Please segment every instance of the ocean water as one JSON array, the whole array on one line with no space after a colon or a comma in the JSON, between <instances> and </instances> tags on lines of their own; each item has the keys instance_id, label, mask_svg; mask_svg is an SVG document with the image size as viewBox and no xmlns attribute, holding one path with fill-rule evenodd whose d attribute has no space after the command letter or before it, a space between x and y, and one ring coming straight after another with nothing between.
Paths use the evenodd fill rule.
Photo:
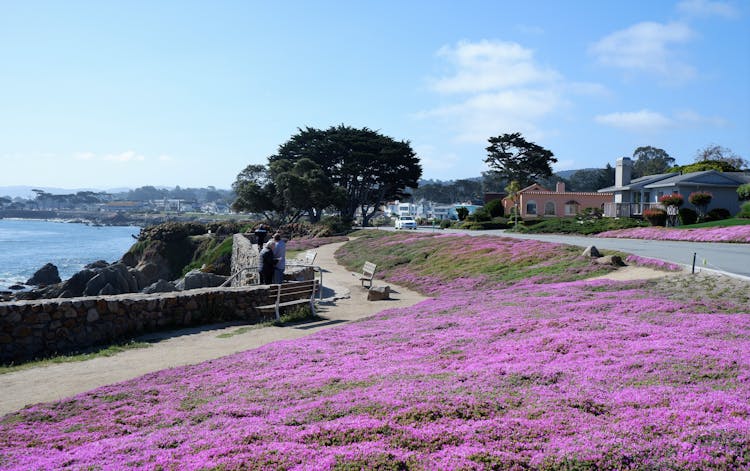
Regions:
<instances>
[{"instance_id":1,"label":"ocean water","mask_svg":"<svg viewBox=\"0 0 750 471\"><path fill-rule=\"evenodd\" d=\"M119 260L135 241L133 237L138 235L140 228L131 226L89 226L84 224L37 220L11 219L0 219L0 291L11 285L25 282L40 268L48 262L57 266L61 278L65 280L82 269L85 265L98 260L113 262Z\"/></svg>"}]
</instances>

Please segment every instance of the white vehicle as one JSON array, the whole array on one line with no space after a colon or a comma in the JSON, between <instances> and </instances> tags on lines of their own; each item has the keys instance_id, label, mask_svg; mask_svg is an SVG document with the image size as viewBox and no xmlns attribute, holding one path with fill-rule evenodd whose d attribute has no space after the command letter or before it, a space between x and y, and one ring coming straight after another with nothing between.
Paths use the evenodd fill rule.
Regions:
<instances>
[{"instance_id":1,"label":"white vehicle","mask_svg":"<svg viewBox=\"0 0 750 471\"><path fill-rule=\"evenodd\" d=\"M400 216L395 222L395 229L411 229L416 230L417 226L416 222L413 217L409 216Z\"/></svg>"}]
</instances>

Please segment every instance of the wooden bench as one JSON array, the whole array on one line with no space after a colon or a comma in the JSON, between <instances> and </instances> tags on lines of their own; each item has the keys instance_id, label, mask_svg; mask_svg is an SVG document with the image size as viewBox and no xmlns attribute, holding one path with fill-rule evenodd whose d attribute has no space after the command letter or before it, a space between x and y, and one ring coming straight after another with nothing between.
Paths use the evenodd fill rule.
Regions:
<instances>
[{"instance_id":1,"label":"wooden bench","mask_svg":"<svg viewBox=\"0 0 750 471\"><path fill-rule=\"evenodd\" d=\"M280 284L269 285L266 297L263 302L266 304L254 307L260 311L274 311L277 320L280 320L280 312L281 308L297 305L309 304L312 314L315 315L315 296L320 290L320 281L316 279L314 280L288 282Z\"/></svg>"},{"instance_id":2,"label":"wooden bench","mask_svg":"<svg viewBox=\"0 0 750 471\"><path fill-rule=\"evenodd\" d=\"M358 274L361 283L364 288L366 283L368 284L367 288L371 288L376 268L376 264L369 262L365 262L361 274Z\"/></svg>"}]
</instances>

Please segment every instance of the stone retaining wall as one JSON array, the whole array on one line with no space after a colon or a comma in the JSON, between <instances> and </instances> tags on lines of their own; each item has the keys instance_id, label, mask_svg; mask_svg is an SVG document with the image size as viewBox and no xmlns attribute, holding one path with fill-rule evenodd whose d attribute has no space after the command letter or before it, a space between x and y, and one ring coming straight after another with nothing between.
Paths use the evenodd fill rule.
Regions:
<instances>
[{"instance_id":1,"label":"stone retaining wall","mask_svg":"<svg viewBox=\"0 0 750 471\"><path fill-rule=\"evenodd\" d=\"M247 274L255 274L254 271L234 276L245 269L252 267L257 267L258 263L258 251L253 241L255 236L250 237L240 234L234 234L232 244L231 273L232 278L231 285L234 287L247 285Z\"/></svg>"},{"instance_id":2,"label":"stone retaining wall","mask_svg":"<svg viewBox=\"0 0 750 471\"><path fill-rule=\"evenodd\" d=\"M18 362L40 357L80 350L84 348L125 339L150 331L237 320L255 323L268 320L268 314L262 315L254 308L267 293L267 285L241 288L208 288L177 292L152 294L138 294L0 303L0 363Z\"/></svg>"}]
</instances>

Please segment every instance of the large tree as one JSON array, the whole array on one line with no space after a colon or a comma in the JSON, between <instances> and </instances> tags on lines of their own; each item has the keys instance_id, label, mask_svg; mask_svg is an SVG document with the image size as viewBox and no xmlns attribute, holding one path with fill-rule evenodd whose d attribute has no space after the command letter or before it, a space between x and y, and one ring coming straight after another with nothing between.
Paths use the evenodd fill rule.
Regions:
<instances>
[{"instance_id":1,"label":"large tree","mask_svg":"<svg viewBox=\"0 0 750 471\"><path fill-rule=\"evenodd\" d=\"M321 168L310 159L303 158L295 162L288 160L277 160L268 165L249 165L238 176L233 185L237 197L232 206L234 210L259 213L274 224L279 225L296 222L306 213L313 222L319 220L320 214L315 208L320 207L327 207L334 204L341 199L341 192L331 186L330 180L326 177Z\"/></svg>"},{"instance_id":2,"label":"large tree","mask_svg":"<svg viewBox=\"0 0 750 471\"><path fill-rule=\"evenodd\" d=\"M516 181L523 187L530 185L538 178L548 177L552 175L551 164L557 162L552 152L532 142L526 141L519 132L488 138L490 145L486 149L489 155L484 161L502 177L510 181Z\"/></svg>"},{"instance_id":3,"label":"large tree","mask_svg":"<svg viewBox=\"0 0 750 471\"><path fill-rule=\"evenodd\" d=\"M637 147L633 153L633 159L632 178L638 178L643 176L667 173L675 163L675 159L668 154L665 150L649 146Z\"/></svg>"},{"instance_id":4,"label":"large tree","mask_svg":"<svg viewBox=\"0 0 750 471\"><path fill-rule=\"evenodd\" d=\"M600 189L614 185L615 170L609 163L605 168L599 169L587 169L579 170L572 174L569 180L571 191L588 192L594 192Z\"/></svg>"},{"instance_id":5,"label":"large tree","mask_svg":"<svg viewBox=\"0 0 750 471\"><path fill-rule=\"evenodd\" d=\"M292 162L305 158L317 164L337 192L335 207L344 221L352 221L357 209L361 210L364 225L384 201L405 197L405 188L417 188L422 169L418 158L407 141L398 141L367 128L359 129L341 125L324 130L311 128L301 129L285 143L279 147L277 154L269 157L269 163L286 160ZM312 209L320 213L326 206L318 206Z\"/></svg>"},{"instance_id":6,"label":"large tree","mask_svg":"<svg viewBox=\"0 0 750 471\"><path fill-rule=\"evenodd\" d=\"M700 149L696 152L695 159L696 163L708 161L711 162L722 162L728 165L728 167L740 170L749 166L748 161L733 152L731 149L714 144L713 144ZM735 171L733 170L725 170L728 171Z\"/></svg>"}]
</instances>

